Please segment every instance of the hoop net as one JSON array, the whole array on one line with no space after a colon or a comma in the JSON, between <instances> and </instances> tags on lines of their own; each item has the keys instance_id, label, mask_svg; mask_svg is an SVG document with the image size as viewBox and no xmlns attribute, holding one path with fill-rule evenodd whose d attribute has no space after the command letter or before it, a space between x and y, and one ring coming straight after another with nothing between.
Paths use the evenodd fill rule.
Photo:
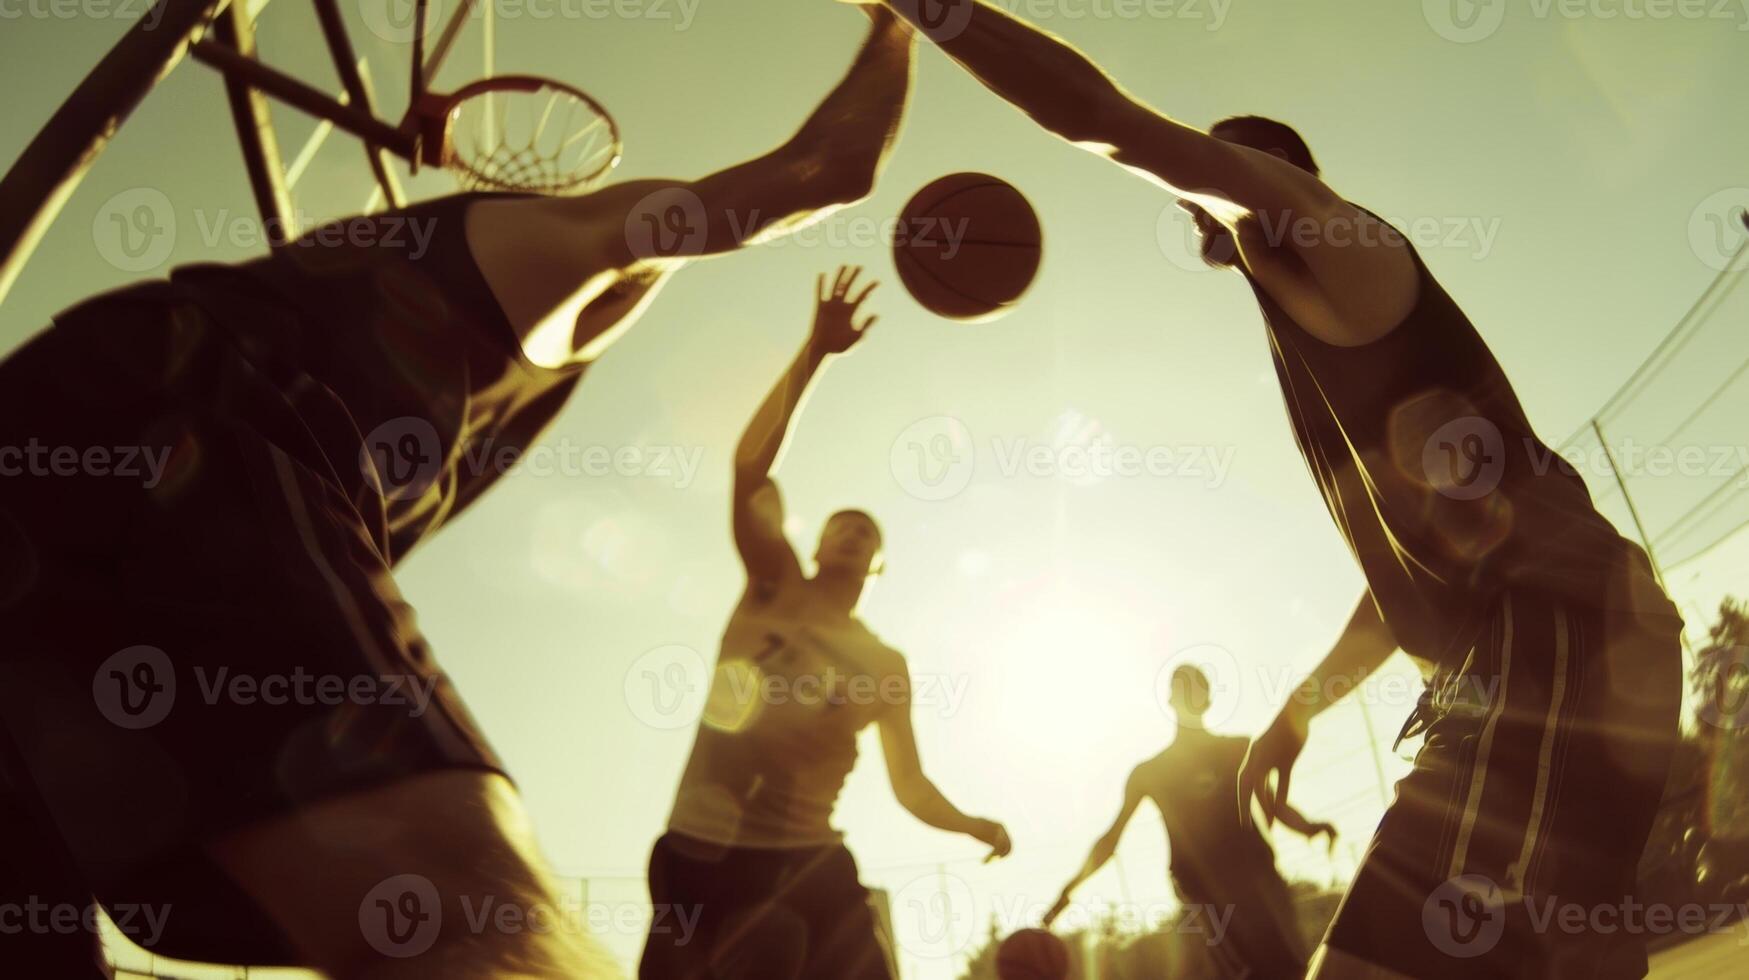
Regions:
<instances>
[{"instance_id":1,"label":"hoop net","mask_svg":"<svg viewBox=\"0 0 1749 980\"><path fill-rule=\"evenodd\" d=\"M449 146L443 161L464 189L558 195L580 193L607 174L618 161L623 150L616 122L588 96L553 83L534 90L490 89L462 99L449 110L448 129Z\"/></svg>"}]
</instances>

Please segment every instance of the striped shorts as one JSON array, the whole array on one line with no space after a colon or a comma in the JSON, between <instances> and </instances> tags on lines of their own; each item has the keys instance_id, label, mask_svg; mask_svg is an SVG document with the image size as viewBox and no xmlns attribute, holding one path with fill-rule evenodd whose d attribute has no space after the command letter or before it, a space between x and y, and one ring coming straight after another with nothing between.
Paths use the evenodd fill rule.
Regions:
<instances>
[{"instance_id":1,"label":"striped shorts","mask_svg":"<svg viewBox=\"0 0 1749 980\"><path fill-rule=\"evenodd\" d=\"M1436 673L1404 733L1426 735L1412 771L1401 782L1325 940L1327 946L1363 961L1415 978L1639 978L1646 973L1645 934L1632 928L1636 869L1659 806L1678 729L1681 689L1679 626L1674 620L1647 621L1520 591L1501 595L1463 664Z\"/></svg>"}]
</instances>

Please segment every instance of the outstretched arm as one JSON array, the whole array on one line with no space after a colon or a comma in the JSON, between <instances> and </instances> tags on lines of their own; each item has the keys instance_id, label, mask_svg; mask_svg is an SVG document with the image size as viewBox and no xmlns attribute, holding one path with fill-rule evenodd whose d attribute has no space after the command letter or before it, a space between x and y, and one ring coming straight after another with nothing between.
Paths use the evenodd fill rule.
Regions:
<instances>
[{"instance_id":1,"label":"outstretched arm","mask_svg":"<svg viewBox=\"0 0 1749 980\"><path fill-rule=\"evenodd\" d=\"M907 681L904 694L896 703L889 705L879 721L879 732L890 783L900 805L919 820L937 829L970 836L992 847L986 861L1005 856L1013 849L1005 828L995 821L967 816L953 804L924 773L916 742L912 721L912 709Z\"/></svg>"},{"instance_id":2,"label":"outstretched arm","mask_svg":"<svg viewBox=\"0 0 1749 980\"><path fill-rule=\"evenodd\" d=\"M881 2L907 19L986 86L1052 133L1152 178L1179 194L1214 208L1229 202L1249 211L1307 208L1336 199L1315 176L1267 153L1230 143L1166 117L1129 95L1088 58L1067 43L988 4L974 0L846 0L850 2ZM924 18L921 3L940 4L950 9L943 15Z\"/></svg>"},{"instance_id":3,"label":"outstretched arm","mask_svg":"<svg viewBox=\"0 0 1749 980\"><path fill-rule=\"evenodd\" d=\"M736 453L732 502L732 524L737 547L752 582L771 583L801 576L800 564L783 531L784 515L781 497L771 476L809 386L828 357L849 351L877 319L871 316L859 324L855 322L857 309L879 283L871 283L854 296L850 295L861 268L840 267L829 286L824 275L818 277L815 320L804 345L758 409L739 442Z\"/></svg>"},{"instance_id":4,"label":"outstretched arm","mask_svg":"<svg viewBox=\"0 0 1749 980\"><path fill-rule=\"evenodd\" d=\"M1143 798L1137 774L1132 772L1126 784L1123 804L1119 814L1110 828L1094 845L1078 873L1064 886L1058 899L1042 920L1047 929L1070 904L1074 890L1091 877L1112 858L1128 822L1133 817Z\"/></svg>"},{"instance_id":5,"label":"outstretched arm","mask_svg":"<svg viewBox=\"0 0 1749 980\"><path fill-rule=\"evenodd\" d=\"M846 75L791 138L768 154L691 182L666 180L628 182L610 190L619 194L625 230L625 253L616 257L622 266L640 262L664 263L722 254L788 233L870 195L899 132L908 100L915 42L905 24L883 8L865 8L872 22L870 32Z\"/></svg>"},{"instance_id":6,"label":"outstretched arm","mask_svg":"<svg viewBox=\"0 0 1749 980\"><path fill-rule=\"evenodd\" d=\"M1328 655L1291 696L1267 731L1251 745L1240 771L1238 783L1241 819L1249 825L1251 800L1255 797L1269 823L1283 817L1293 768L1304 745L1311 720L1344 697L1381 666L1398 647L1393 634L1381 618L1370 594L1363 594L1348 625ZM1270 786L1270 774L1278 774L1276 785Z\"/></svg>"}]
</instances>

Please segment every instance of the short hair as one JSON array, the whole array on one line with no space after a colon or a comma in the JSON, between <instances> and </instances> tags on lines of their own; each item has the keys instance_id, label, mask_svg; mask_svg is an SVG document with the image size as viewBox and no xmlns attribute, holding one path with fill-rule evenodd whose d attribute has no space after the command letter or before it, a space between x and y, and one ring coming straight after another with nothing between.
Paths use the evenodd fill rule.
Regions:
<instances>
[{"instance_id":1,"label":"short hair","mask_svg":"<svg viewBox=\"0 0 1749 980\"><path fill-rule=\"evenodd\" d=\"M1280 149L1290 162L1315 175L1321 172L1307 143L1297 130L1282 122L1262 116L1245 115L1226 118L1214 124L1209 131L1223 130L1237 137L1236 141L1262 149Z\"/></svg>"},{"instance_id":2,"label":"short hair","mask_svg":"<svg viewBox=\"0 0 1749 980\"><path fill-rule=\"evenodd\" d=\"M828 525L833 521L843 517L859 518L868 522L875 530L878 538L883 536L878 522L868 512L858 509L851 508L840 510L830 515L827 520Z\"/></svg>"},{"instance_id":3,"label":"short hair","mask_svg":"<svg viewBox=\"0 0 1749 980\"><path fill-rule=\"evenodd\" d=\"M1199 687L1205 690L1212 688L1210 682L1206 674L1200 668L1185 663L1174 670L1172 681L1175 690L1183 690L1191 686Z\"/></svg>"}]
</instances>

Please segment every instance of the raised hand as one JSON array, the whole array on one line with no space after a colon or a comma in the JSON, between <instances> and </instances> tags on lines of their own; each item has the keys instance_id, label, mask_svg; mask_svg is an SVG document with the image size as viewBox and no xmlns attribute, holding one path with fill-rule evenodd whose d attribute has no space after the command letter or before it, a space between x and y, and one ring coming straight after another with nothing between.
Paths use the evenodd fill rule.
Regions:
<instances>
[{"instance_id":1,"label":"raised hand","mask_svg":"<svg viewBox=\"0 0 1749 980\"><path fill-rule=\"evenodd\" d=\"M859 324L854 321L859 307L880 282L871 282L852 298L851 291L862 271L861 267L841 266L837 271L829 288L824 274L819 276L817 282L817 308L809 344L818 352L824 354L843 354L859 342L878 318L871 315Z\"/></svg>"},{"instance_id":2,"label":"raised hand","mask_svg":"<svg viewBox=\"0 0 1749 980\"><path fill-rule=\"evenodd\" d=\"M976 820L970 835L992 848L991 852L984 860L984 864L1012 853L1012 843L1005 828L997 822L985 819Z\"/></svg>"},{"instance_id":3,"label":"raised hand","mask_svg":"<svg viewBox=\"0 0 1749 980\"><path fill-rule=\"evenodd\" d=\"M1265 733L1253 742L1241 767L1238 779L1238 803L1242 823L1247 827L1252 824L1251 801L1256 799L1265 817L1266 825L1273 826L1281 806L1287 802L1293 768L1306 742L1307 728L1305 721L1298 717L1291 704L1283 710ZM1271 774L1277 777L1272 785Z\"/></svg>"}]
</instances>

